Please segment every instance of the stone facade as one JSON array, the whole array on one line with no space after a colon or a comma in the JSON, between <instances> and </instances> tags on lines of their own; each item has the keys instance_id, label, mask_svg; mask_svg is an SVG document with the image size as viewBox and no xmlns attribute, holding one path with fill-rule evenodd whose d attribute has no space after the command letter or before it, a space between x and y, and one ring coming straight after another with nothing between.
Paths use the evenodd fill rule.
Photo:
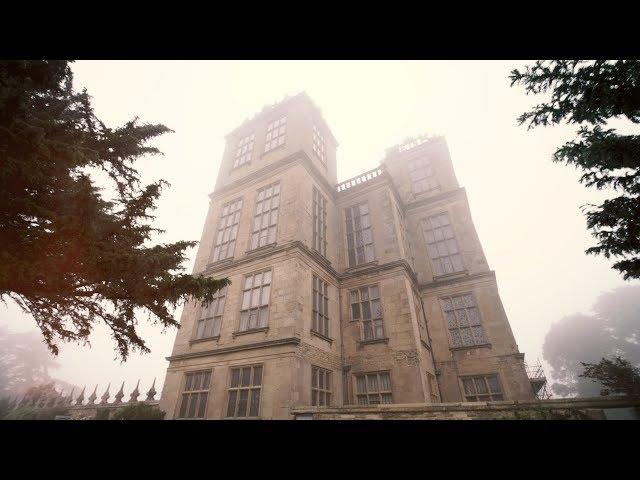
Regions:
<instances>
[{"instance_id":1,"label":"stone facade","mask_svg":"<svg viewBox=\"0 0 640 480\"><path fill-rule=\"evenodd\" d=\"M420 138L388 150L379 168L337 185L336 141L320 113L305 93L268 107L229 134L195 262L194 273L233 281L212 311L193 301L184 307L159 405L170 418L231 418L293 419L292 410L328 400L331 406L340 407L364 403L425 404L483 399L527 401L535 397L498 294L495 274L489 269L473 224L465 192L457 183L445 141L441 138ZM320 296L321 308L314 302L316 285L326 285L326 304ZM426 232L425 225L444 225L438 232ZM444 235L441 244L427 243Z\"/></svg>"}]
</instances>

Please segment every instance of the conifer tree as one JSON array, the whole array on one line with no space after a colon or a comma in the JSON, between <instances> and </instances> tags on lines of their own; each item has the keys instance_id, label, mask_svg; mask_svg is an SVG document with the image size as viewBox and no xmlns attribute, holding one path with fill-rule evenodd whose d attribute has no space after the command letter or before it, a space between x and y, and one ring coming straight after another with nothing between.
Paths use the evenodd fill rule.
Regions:
<instances>
[{"instance_id":1,"label":"conifer tree","mask_svg":"<svg viewBox=\"0 0 640 480\"><path fill-rule=\"evenodd\" d=\"M553 125L563 122L578 125L577 139L567 142L555 151L553 159L575 167L583 172L580 181L587 186L599 189L610 188L619 193L617 197L606 200L600 205L584 206L588 226L598 243L585 251L589 254L600 254L617 259L612 267L622 273L625 279L640 279L640 134L623 135L607 125L608 120L615 118L626 119L636 126L640 121L640 60L606 61L559 60L555 61L538 61L521 71L515 69L510 73L511 85L519 84L524 86L527 94L550 94L550 99L518 117L519 124L527 123L529 127Z\"/></svg>"},{"instance_id":2,"label":"conifer tree","mask_svg":"<svg viewBox=\"0 0 640 480\"><path fill-rule=\"evenodd\" d=\"M57 355L59 341L85 342L97 321L109 327L118 354L125 360L131 350L150 351L136 329L138 314L147 313L149 319L163 327L179 325L172 315L173 308L190 297L206 303L229 281L184 274L185 251L197 242L189 241L152 245L161 230L150 225L157 199L168 184L164 181L144 185L135 167L136 160L143 156L159 154L159 150L148 143L171 130L167 126L142 123L136 118L116 128L108 127L95 114L87 91L74 92L70 64L66 61L0 61L0 299L11 298L35 319L50 350ZM106 199L92 176L96 171L105 172L112 183L114 196Z\"/></svg>"}]
</instances>

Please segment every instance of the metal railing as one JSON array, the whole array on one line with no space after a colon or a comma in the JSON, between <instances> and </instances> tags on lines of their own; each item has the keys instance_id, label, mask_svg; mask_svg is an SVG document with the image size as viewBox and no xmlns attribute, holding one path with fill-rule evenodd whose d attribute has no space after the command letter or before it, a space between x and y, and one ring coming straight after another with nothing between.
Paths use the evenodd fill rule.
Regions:
<instances>
[{"instance_id":1,"label":"metal railing","mask_svg":"<svg viewBox=\"0 0 640 480\"><path fill-rule=\"evenodd\" d=\"M526 364L525 362L525 367L528 378L532 380L537 380L546 379L544 371L540 363L532 364Z\"/></svg>"},{"instance_id":2,"label":"metal railing","mask_svg":"<svg viewBox=\"0 0 640 480\"><path fill-rule=\"evenodd\" d=\"M548 399L552 397L548 387L547 379L542 366L540 362L532 364L525 363L525 370L536 398L541 399Z\"/></svg>"}]
</instances>

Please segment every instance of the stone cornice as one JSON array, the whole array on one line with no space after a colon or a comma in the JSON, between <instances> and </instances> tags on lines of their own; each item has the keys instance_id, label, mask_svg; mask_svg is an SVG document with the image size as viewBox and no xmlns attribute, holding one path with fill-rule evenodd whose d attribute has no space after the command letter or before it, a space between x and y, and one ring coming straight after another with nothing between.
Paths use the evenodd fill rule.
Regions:
<instances>
[{"instance_id":1,"label":"stone cornice","mask_svg":"<svg viewBox=\"0 0 640 480\"><path fill-rule=\"evenodd\" d=\"M492 270L484 272L480 272L446 279L438 280L428 283L423 283L419 285L419 290L424 290L435 289L440 287L447 286L451 285L484 278L493 279L495 282L495 272Z\"/></svg>"},{"instance_id":2,"label":"stone cornice","mask_svg":"<svg viewBox=\"0 0 640 480\"><path fill-rule=\"evenodd\" d=\"M444 412L449 411L498 410L507 410L527 408L557 408L562 409L585 408L611 408L640 407L640 396L622 396L620 397L598 397L555 399L524 401L516 401L462 402L424 404L426 403L402 404L355 405L347 405L339 407L321 407L307 406L291 407L289 411L293 414L357 414L372 414L385 412L394 413Z\"/></svg>"},{"instance_id":3,"label":"stone cornice","mask_svg":"<svg viewBox=\"0 0 640 480\"><path fill-rule=\"evenodd\" d=\"M267 258L279 253L283 253L292 250L296 250L315 262L320 268L324 269L325 273L331 276L338 282L340 282L364 275L374 274L397 268L403 268L416 288L419 288L416 275L407 261L403 259L393 261L382 264L373 263L370 265L360 269L348 271L341 273L337 272L326 259L317 252L306 246L303 242L296 240L285 244L275 245L268 249L262 250L258 252L248 254L236 260L220 265L216 263L208 265L200 274L203 275L211 275L228 270L235 269L243 265L262 259Z\"/></svg>"},{"instance_id":4,"label":"stone cornice","mask_svg":"<svg viewBox=\"0 0 640 480\"><path fill-rule=\"evenodd\" d=\"M210 275L230 269L235 269L240 266L262 259L270 257L276 254L286 252L293 249L298 249L312 259L328 273L335 278L339 280L340 274L331 266L330 262L323 257L317 252L306 246L303 242L297 240L283 244L275 244L266 248L255 252L251 252L239 258L221 265L214 263L208 264L204 270L199 274L204 275Z\"/></svg>"},{"instance_id":5,"label":"stone cornice","mask_svg":"<svg viewBox=\"0 0 640 480\"><path fill-rule=\"evenodd\" d=\"M466 200L466 191L464 187L460 187L453 190L446 191L434 196L411 202L406 204L406 209L407 211L419 208L426 205L430 205L453 197L460 196L464 197Z\"/></svg>"},{"instance_id":6,"label":"stone cornice","mask_svg":"<svg viewBox=\"0 0 640 480\"><path fill-rule=\"evenodd\" d=\"M272 347L286 345L296 345L300 344L301 340L299 337L284 337L274 339L221 347L204 351L180 354L166 357L166 360L171 361L182 360L216 355L262 348L267 347Z\"/></svg>"},{"instance_id":7,"label":"stone cornice","mask_svg":"<svg viewBox=\"0 0 640 480\"><path fill-rule=\"evenodd\" d=\"M317 118L333 140L337 147L338 143L322 114L320 109L306 92L304 91L292 96L287 96L282 100L273 104L266 105L252 117L247 119L240 125L234 129L225 136L225 139L237 135L241 132L245 132L253 128L258 120L262 119L285 107L287 104L301 101L305 101L314 108L317 114Z\"/></svg>"},{"instance_id":8,"label":"stone cornice","mask_svg":"<svg viewBox=\"0 0 640 480\"><path fill-rule=\"evenodd\" d=\"M388 148L385 153L385 157L384 161L393 160L419 155L442 146L447 147L446 138L442 135L434 135L429 137L425 136L417 136L425 140L411 148L400 150L400 147L406 145L406 141Z\"/></svg>"},{"instance_id":9,"label":"stone cornice","mask_svg":"<svg viewBox=\"0 0 640 480\"><path fill-rule=\"evenodd\" d=\"M363 275L379 273L383 271L390 270L396 268L403 268L411 279L415 286L418 286L416 275L407 261L402 259L382 264L374 264L368 267L354 271L350 271L340 274L339 279L342 281L361 276Z\"/></svg>"},{"instance_id":10,"label":"stone cornice","mask_svg":"<svg viewBox=\"0 0 640 480\"><path fill-rule=\"evenodd\" d=\"M492 270L437 280L432 282L419 284L416 274L407 261L403 259L396 260L382 264L374 263L359 269L353 269L340 273L334 269L327 259L298 240L283 244L277 244L258 251L249 253L237 259L222 263L209 263L200 275L213 275L251 263L257 260L268 258L276 254L296 250L314 262L328 274L340 283L353 278L379 273L397 268L404 268L414 287L419 292L481 279L489 279L495 281L495 271Z\"/></svg>"},{"instance_id":11,"label":"stone cornice","mask_svg":"<svg viewBox=\"0 0 640 480\"><path fill-rule=\"evenodd\" d=\"M249 174L229 184L215 189L209 196L211 201L218 197L226 194L244 185L261 179L262 177L273 176L274 170L294 164L298 162L303 165L316 181L322 185L327 193L335 200L336 194L335 189L313 163L313 162L303 150L299 150L281 159Z\"/></svg>"}]
</instances>

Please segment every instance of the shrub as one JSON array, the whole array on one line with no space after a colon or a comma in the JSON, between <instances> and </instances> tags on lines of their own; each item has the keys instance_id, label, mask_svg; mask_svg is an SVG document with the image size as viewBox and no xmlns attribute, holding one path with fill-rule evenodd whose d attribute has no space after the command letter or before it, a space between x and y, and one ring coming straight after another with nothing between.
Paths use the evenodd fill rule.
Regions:
<instances>
[{"instance_id":1,"label":"shrub","mask_svg":"<svg viewBox=\"0 0 640 480\"><path fill-rule=\"evenodd\" d=\"M108 409L98 409L95 418L94 416L94 420L109 420L110 418L110 413Z\"/></svg>"},{"instance_id":2,"label":"shrub","mask_svg":"<svg viewBox=\"0 0 640 480\"><path fill-rule=\"evenodd\" d=\"M163 420L166 414L167 413L144 403L137 403L139 404L130 405L116 412L112 418L115 420Z\"/></svg>"},{"instance_id":3,"label":"shrub","mask_svg":"<svg viewBox=\"0 0 640 480\"><path fill-rule=\"evenodd\" d=\"M37 413L37 408L30 406L24 405L10 411L4 418L6 420L35 420Z\"/></svg>"}]
</instances>

